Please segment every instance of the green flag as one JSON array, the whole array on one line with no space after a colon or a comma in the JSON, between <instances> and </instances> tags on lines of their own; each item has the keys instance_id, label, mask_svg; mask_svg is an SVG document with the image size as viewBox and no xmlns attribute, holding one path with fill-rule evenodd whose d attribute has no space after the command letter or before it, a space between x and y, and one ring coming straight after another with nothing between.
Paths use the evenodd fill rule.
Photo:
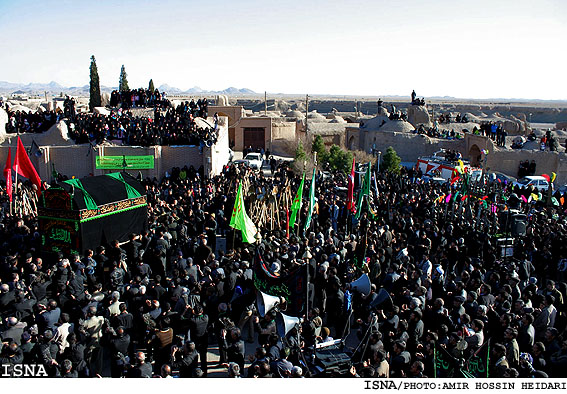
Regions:
<instances>
[{"instance_id":1,"label":"green flag","mask_svg":"<svg viewBox=\"0 0 567 394\"><path fill-rule=\"evenodd\" d=\"M371 179L371 163L368 163L368 164L365 176L358 196L358 200L357 204L356 213L355 217L358 219L361 215L362 211L362 205L364 196L369 196L370 191Z\"/></svg>"},{"instance_id":2,"label":"green flag","mask_svg":"<svg viewBox=\"0 0 567 394\"><path fill-rule=\"evenodd\" d=\"M256 226L254 224L247 214L246 214L242 189L242 185L240 182L236 198L230 223L230 227L232 227L237 230L241 230L242 236L243 241L247 243L253 243L256 241L255 236L257 232Z\"/></svg>"},{"instance_id":3,"label":"green flag","mask_svg":"<svg viewBox=\"0 0 567 394\"><path fill-rule=\"evenodd\" d=\"M311 221L315 203L315 170L314 168L313 173L309 195L309 208L307 216L307 218L304 229L304 232L309 228Z\"/></svg>"},{"instance_id":4,"label":"green flag","mask_svg":"<svg viewBox=\"0 0 567 394\"><path fill-rule=\"evenodd\" d=\"M301 208L302 201L303 187L304 186L305 172L304 174L296 195L293 201L291 208L292 212L289 223L290 228L293 228L295 224L296 220L297 214Z\"/></svg>"}]
</instances>

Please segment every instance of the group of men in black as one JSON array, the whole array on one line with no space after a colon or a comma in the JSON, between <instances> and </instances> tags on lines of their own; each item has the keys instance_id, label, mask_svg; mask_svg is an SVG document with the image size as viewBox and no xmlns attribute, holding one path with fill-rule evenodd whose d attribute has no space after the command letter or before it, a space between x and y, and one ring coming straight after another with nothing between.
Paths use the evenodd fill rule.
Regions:
<instances>
[{"instance_id":1,"label":"group of men in black","mask_svg":"<svg viewBox=\"0 0 567 394\"><path fill-rule=\"evenodd\" d=\"M246 207L250 215L249 203L278 190L296 191L302 178L283 164L270 177L240 165L228 165L220 175L208 179L200 168L176 168L163 179L146 179L149 229L130 236L127 242L112 241L95 249L49 259L41 254L41 236L37 217L12 217L7 210L5 188L1 190L3 204L0 233L0 312L2 319L0 364L10 372L17 363L43 365L49 376L205 377L211 368L207 350L214 344L219 345L219 363L230 377L297 377L317 375L317 345L344 337L350 367L332 374L355 377L435 377L435 358L442 348L459 366L490 341L489 377L560 377L567 362L566 312L567 228L563 211L539 202L528 205L519 201L515 208L528 212L527 231L515 237L512 256L502 257L497 234L509 232L500 215L506 215L503 197L510 196L510 185L494 185L485 190L489 204L477 215L478 200L444 199L458 190L459 184L424 183L415 169L376 173L371 194L363 199L360 216L346 210L347 176L338 172L329 177L317 175L315 195L318 199L310 227L304 228L308 207L306 190L298 227L286 231L286 209L258 224L261 238L252 244L244 243L229 225L239 182L246 180ZM255 271L259 253L272 275L284 278L302 264L309 270L308 310L303 309L302 321L287 333L277 331L275 309L261 316L256 305ZM367 274L371 283L369 294L361 293L348 284ZM225 237L226 248L218 248L217 237ZM255 344L247 350L246 341Z\"/></svg>"},{"instance_id":2,"label":"group of men in black","mask_svg":"<svg viewBox=\"0 0 567 394\"><path fill-rule=\"evenodd\" d=\"M536 167L537 165L534 159L530 162L531 161L526 160L520 162L518 170L518 179L527 176L531 176L535 175L536 171Z\"/></svg>"},{"instance_id":3,"label":"group of men in black","mask_svg":"<svg viewBox=\"0 0 567 394\"><path fill-rule=\"evenodd\" d=\"M170 106L165 111L155 106L153 117L133 115L130 110L113 109L110 115L105 115L93 113L79 113L73 121L69 121L69 135L77 144L90 143L95 145L108 141L119 141L125 145L147 146L160 145L199 145L209 140L216 142L216 124L209 127L199 127L195 121L196 117L207 118L207 99L201 99L198 106L194 101L182 103L175 108Z\"/></svg>"},{"instance_id":4,"label":"group of men in black","mask_svg":"<svg viewBox=\"0 0 567 394\"><path fill-rule=\"evenodd\" d=\"M160 93L158 89L151 91L149 89L139 88L140 89L114 90L111 93L109 105L113 108L119 107L125 109L140 107L149 107L166 108L170 106L170 102L166 97L166 93L164 92Z\"/></svg>"},{"instance_id":5,"label":"group of men in black","mask_svg":"<svg viewBox=\"0 0 567 394\"><path fill-rule=\"evenodd\" d=\"M8 115L8 121L6 125L6 133L42 133L46 131L56 123L60 119L61 115L53 111L34 112L32 111L28 112L19 110L15 111L11 109L9 104L7 103L4 105Z\"/></svg>"}]
</instances>

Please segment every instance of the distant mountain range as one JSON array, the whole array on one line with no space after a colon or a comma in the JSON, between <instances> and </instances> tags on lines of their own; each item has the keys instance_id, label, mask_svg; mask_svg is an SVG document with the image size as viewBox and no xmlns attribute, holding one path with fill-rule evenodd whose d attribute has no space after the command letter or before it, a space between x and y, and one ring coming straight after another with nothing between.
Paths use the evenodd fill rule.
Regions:
<instances>
[{"instance_id":1,"label":"distant mountain range","mask_svg":"<svg viewBox=\"0 0 567 394\"><path fill-rule=\"evenodd\" d=\"M66 95L79 96L89 96L89 85L70 87L65 87L54 81L47 83L31 83L25 84L0 81L0 94L6 95L15 94L37 95L42 96L47 92L48 95L58 95L62 93ZM158 87L159 92L165 92L171 95L175 95L214 94L239 95L250 95L257 94L253 90L245 88L240 89L234 87L230 87L221 91L213 91L205 90L197 86L184 90L165 84L163 84ZM101 85L101 91L110 93L113 89L117 91L118 87L110 87Z\"/></svg>"}]
</instances>

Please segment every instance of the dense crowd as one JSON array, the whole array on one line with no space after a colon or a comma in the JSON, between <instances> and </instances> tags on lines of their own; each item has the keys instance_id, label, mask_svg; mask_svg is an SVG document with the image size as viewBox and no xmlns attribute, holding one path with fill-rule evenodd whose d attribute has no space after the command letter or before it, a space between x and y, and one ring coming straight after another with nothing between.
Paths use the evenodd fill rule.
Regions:
<instances>
[{"instance_id":1,"label":"dense crowd","mask_svg":"<svg viewBox=\"0 0 567 394\"><path fill-rule=\"evenodd\" d=\"M195 117L206 117L206 99L203 99L200 106L196 106L193 100L189 102L184 102L175 108L171 107L164 111L155 107L153 117L141 116L136 116L127 110L118 109L112 110L110 115L106 115L94 113L81 113L76 115L73 121L69 121L69 135L78 144L88 143L99 144L108 141L120 142L125 145L147 146L158 145L199 145L207 143L215 143L217 136L217 124L204 127L198 125L195 121Z\"/></svg>"},{"instance_id":2,"label":"dense crowd","mask_svg":"<svg viewBox=\"0 0 567 394\"><path fill-rule=\"evenodd\" d=\"M42 133L46 131L56 123L62 116L54 111L35 112L31 111L29 112L18 110L14 111L10 109L10 105L6 104L6 109L8 116L8 121L6 124L6 133Z\"/></svg>"},{"instance_id":3,"label":"dense crowd","mask_svg":"<svg viewBox=\"0 0 567 394\"><path fill-rule=\"evenodd\" d=\"M138 88L140 89L129 89L121 91L115 90L111 92L109 105L113 108L119 107L126 109L140 107L148 107L167 108L171 105L165 92L160 93L158 89L151 91L148 89Z\"/></svg>"},{"instance_id":4,"label":"dense crowd","mask_svg":"<svg viewBox=\"0 0 567 394\"><path fill-rule=\"evenodd\" d=\"M567 362L566 311L567 229L563 212L540 203L528 205L515 198L516 208L528 213L527 231L515 238L513 256L503 258L494 234L508 232L501 197L510 195L509 185L491 186L487 201L499 200L499 210L487 209L476 215L477 204L459 198L444 203L446 194L455 193L460 184L423 183L417 170L377 174L370 209L364 207L359 218L346 211L346 175L316 176L317 204L310 227L303 233L308 203L304 203L297 228L286 237L285 221L258 221L261 237L256 244L244 244L229 226L239 180L247 179L247 202L267 196L274 187L297 189L301 178L285 165L278 165L270 178L242 166L226 166L222 174L207 180L201 168L175 168L164 179L146 179L149 230L131 236L127 243L112 242L80 255L59 255L54 261L42 260L37 217L10 217L4 189L0 234L0 312L2 316L0 363L10 368L19 363L43 365L50 376L202 377L208 375L207 348L217 343L221 362L230 377L299 377L312 375L313 346L345 337L352 368L334 374L368 377L434 377L435 354L443 348L458 365L490 342L489 376L494 377L560 377ZM283 277L297 265L306 264L309 270L309 309L304 321L282 338L276 327L274 310L260 317L255 303L254 264L259 250L272 273ZM371 281L371 292L367 296L349 288L349 284L365 273ZM226 237L226 251L216 247L218 236ZM254 351L247 353L245 341L254 343ZM362 246L365 259L357 259ZM284 206L279 217L286 218Z\"/></svg>"}]
</instances>

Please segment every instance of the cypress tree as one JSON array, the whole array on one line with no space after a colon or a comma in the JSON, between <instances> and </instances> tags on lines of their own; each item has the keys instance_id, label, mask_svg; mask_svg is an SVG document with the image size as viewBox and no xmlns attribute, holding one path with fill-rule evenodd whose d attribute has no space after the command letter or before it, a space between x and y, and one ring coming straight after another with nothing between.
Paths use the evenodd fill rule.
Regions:
<instances>
[{"instance_id":1,"label":"cypress tree","mask_svg":"<svg viewBox=\"0 0 567 394\"><path fill-rule=\"evenodd\" d=\"M91 111L96 107L101 107L101 96L100 85L97 67L96 62L94 55L91 56L90 73L90 95L89 108Z\"/></svg>"},{"instance_id":2,"label":"cypress tree","mask_svg":"<svg viewBox=\"0 0 567 394\"><path fill-rule=\"evenodd\" d=\"M119 90L120 92L129 90L129 88L127 78L127 73L126 73L124 65L122 65L120 75L119 86Z\"/></svg>"},{"instance_id":3,"label":"cypress tree","mask_svg":"<svg viewBox=\"0 0 567 394\"><path fill-rule=\"evenodd\" d=\"M149 89L150 93L153 93L155 89L153 81L153 79L150 79L149 84L148 91Z\"/></svg>"}]
</instances>

